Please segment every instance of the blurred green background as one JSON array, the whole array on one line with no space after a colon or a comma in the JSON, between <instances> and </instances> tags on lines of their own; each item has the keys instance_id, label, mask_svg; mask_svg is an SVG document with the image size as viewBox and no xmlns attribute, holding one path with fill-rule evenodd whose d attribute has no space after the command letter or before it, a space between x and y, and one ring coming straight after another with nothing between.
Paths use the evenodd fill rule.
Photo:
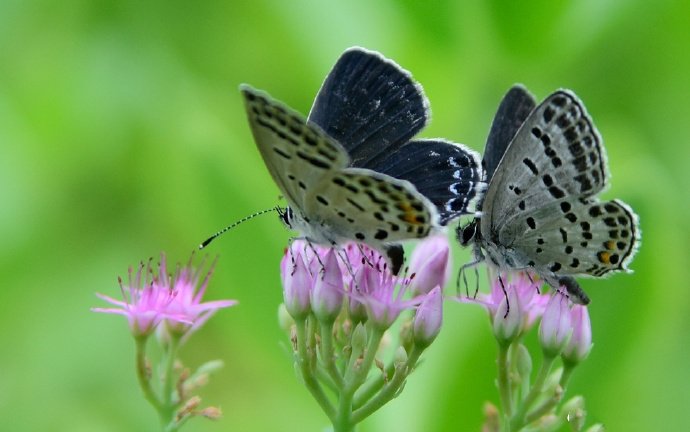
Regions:
<instances>
[{"instance_id":1,"label":"blurred green background","mask_svg":"<svg viewBox=\"0 0 690 432\"><path fill-rule=\"evenodd\" d=\"M422 137L447 137L481 150L498 102L511 83L522 82L540 99L558 87L572 88L584 100L606 142L613 182L605 197L624 199L639 213L644 234L642 248L633 264L635 274L581 282L590 295L595 347L589 359L576 372L567 395L585 394L590 421L604 422L611 431L686 430L690 387L689 191L690 185L690 8L686 1L504 1L470 2L253 0L244 2L2 0L0 6L0 234L4 248L0 252L0 431L156 431L158 419L144 402L133 373L133 344L123 318L92 313L88 308L102 305L93 292L120 295L116 280L130 265L166 250L171 261L184 261L200 240L227 223L278 203L279 192L265 169L251 137L237 88L243 81L265 90L306 114L323 79L342 51L355 44L380 51L412 72L424 86L433 108L433 120ZM296 377L275 315L282 298L277 265L290 234L271 214L233 230L209 249L222 255L208 297L239 299L240 306L220 312L183 350L183 360L192 366L216 357L227 363L202 394L206 403L220 406L225 413L221 422L191 421L185 431L324 430L327 421ZM496 350L484 311L476 307L447 302L443 331L400 397L364 423L361 431L480 430L483 401L498 401L494 386ZM457 251L456 266L469 259L467 251Z\"/></svg>"}]
</instances>

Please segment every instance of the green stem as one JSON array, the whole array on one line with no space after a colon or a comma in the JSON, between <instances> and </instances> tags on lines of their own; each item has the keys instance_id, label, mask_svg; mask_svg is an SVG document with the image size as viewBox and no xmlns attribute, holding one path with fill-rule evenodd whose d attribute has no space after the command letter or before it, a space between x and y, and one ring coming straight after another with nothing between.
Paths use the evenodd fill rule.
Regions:
<instances>
[{"instance_id":1,"label":"green stem","mask_svg":"<svg viewBox=\"0 0 690 432\"><path fill-rule=\"evenodd\" d=\"M360 355L354 356L354 349L350 364L351 369L346 372L345 381L340 396L336 420L333 424L335 432L343 432L352 431L356 423L352 418L353 398L356 391L364 382L373 363L381 340L383 336L384 331L376 327L372 327L368 342L362 362L357 364L357 359Z\"/></svg>"},{"instance_id":2,"label":"green stem","mask_svg":"<svg viewBox=\"0 0 690 432\"><path fill-rule=\"evenodd\" d=\"M353 409L358 409L365 403L386 384L386 377L390 376L395 373L395 369L393 365L387 367L384 372L376 377L376 378L366 382L355 393L353 401Z\"/></svg>"},{"instance_id":3,"label":"green stem","mask_svg":"<svg viewBox=\"0 0 690 432\"><path fill-rule=\"evenodd\" d=\"M352 416L352 421L355 425L360 422L394 398L398 393L406 378L414 368L423 351L424 350L415 346L404 364L396 368L393 378L389 381L377 395L360 408L355 411Z\"/></svg>"},{"instance_id":4,"label":"green stem","mask_svg":"<svg viewBox=\"0 0 690 432\"><path fill-rule=\"evenodd\" d=\"M510 423L510 430L518 430L525 425L525 419L527 411L534 402L541 394L543 391L543 387L548 377L555 359L555 356L545 356L540 369L534 383L527 396L518 406L518 409L512 417Z\"/></svg>"},{"instance_id":5,"label":"green stem","mask_svg":"<svg viewBox=\"0 0 690 432\"><path fill-rule=\"evenodd\" d=\"M499 390L499 394L505 418L510 418L512 415L513 405L512 407L511 386L509 377L510 373L510 363L508 354L510 345L506 344L499 344L498 359L497 357L498 374L497 381Z\"/></svg>"},{"instance_id":6,"label":"green stem","mask_svg":"<svg viewBox=\"0 0 690 432\"><path fill-rule=\"evenodd\" d=\"M175 412L180 402L179 397L175 397L174 390L173 392L175 381L174 366L177 352L179 345L180 338L171 334L170 340L165 353L165 362L163 371L164 375L163 378L162 405L160 411L163 422L168 425L163 430L171 432L177 430L179 426L175 418Z\"/></svg>"},{"instance_id":7,"label":"green stem","mask_svg":"<svg viewBox=\"0 0 690 432\"><path fill-rule=\"evenodd\" d=\"M547 399L540 405L533 410L527 413L524 423L528 424L536 420L552 410L561 400L567 386L570 377L576 365L577 364L565 361L563 371L559 383L560 392L558 392L551 397Z\"/></svg>"},{"instance_id":8,"label":"green stem","mask_svg":"<svg viewBox=\"0 0 690 432\"><path fill-rule=\"evenodd\" d=\"M312 369L315 377L321 384L335 395L339 394L340 388L334 383L329 374L328 374L321 368Z\"/></svg>"},{"instance_id":9,"label":"green stem","mask_svg":"<svg viewBox=\"0 0 690 432\"><path fill-rule=\"evenodd\" d=\"M363 361L357 366L350 382L345 383L346 390L354 392L357 388L359 388L365 380L375 359L384 331L373 326L372 329L364 356Z\"/></svg>"},{"instance_id":10,"label":"green stem","mask_svg":"<svg viewBox=\"0 0 690 432\"><path fill-rule=\"evenodd\" d=\"M297 360L302 376L304 383L331 422L335 420L335 412L332 404L327 397L322 388L312 373L309 360L310 358L307 347L306 320L300 320L296 322L297 334L298 357Z\"/></svg>"},{"instance_id":11,"label":"green stem","mask_svg":"<svg viewBox=\"0 0 690 432\"><path fill-rule=\"evenodd\" d=\"M160 413L161 409L161 403L160 401L152 389L147 368L145 350L148 336L136 337L136 369L138 381L141 388L147 401Z\"/></svg>"},{"instance_id":12,"label":"green stem","mask_svg":"<svg viewBox=\"0 0 690 432\"><path fill-rule=\"evenodd\" d=\"M329 323L321 323L321 356L325 366L325 368L334 384L338 388L342 388L344 384L343 378L342 377L337 369L335 362L335 353L333 347L333 334L332 332L333 322Z\"/></svg>"},{"instance_id":13,"label":"green stem","mask_svg":"<svg viewBox=\"0 0 690 432\"><path fill-rule=\"evenodd\" d=\"M554 396L547 399L542 403L536 407L525 416L525 424L529 424L538 419L552 410L560 401L562 397L554 395Z\"/></svg>"},{"instance_id":14,"label":"green stem","mask_svg":"<svg viewBox=\"0 0 690 432\"><path fill-rule=\"evenodd\" d=\"M577 364L569 361L563 361L563 369L561 377L559 383L560 387L564 390L562 391L565 392L570 378Z\"/></svg>"}]
</instances>

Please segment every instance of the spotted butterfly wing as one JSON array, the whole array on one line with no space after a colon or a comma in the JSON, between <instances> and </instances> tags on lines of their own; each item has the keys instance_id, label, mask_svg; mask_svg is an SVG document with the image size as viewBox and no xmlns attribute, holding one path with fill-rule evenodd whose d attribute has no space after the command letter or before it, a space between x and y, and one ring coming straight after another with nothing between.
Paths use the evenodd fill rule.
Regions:
<instances>
[{"instance_id":1,"label":"spotted butterfly wing","mask_svg":"<svg viewBox=\"0 0 690 432\"><path fill-rule=\"evenodd\" d=\"M518 84L513 86L506 94L501 101L494 117L486 143L482 160L482 168L484 172L482 178L486 184L490 183L494 173L506 150L518 131L529 115L536 106L536 101L524 86ZM458 225L456 232L457 237L462 247L472 243L474 247L475 261L466 265L465 267L472 266L483 260L479 239L481 234L478 224L480 218L476 218L466 225ZM483 198L477 204L477 209L481 215Z\"/></svg>"},{"instance_id":2,"label":"spotted butterfly wing","mask_svg":"<svg viewBox=\"0 0 690 432\"><path fill-rule=\"evenodd\" d=\"M408 182L366 169L349 167L349 158L345 149L314 124L308 123L304 117L264 93L243 84L241 88L251 129L258 148L271 175L290 205L290 225L308 239L318 244L337 245L349 240L364 242L385 252L386 243L427 236L431 230L438 226L438 215L433 205Z\"/></svg>"},{"instance_id":3,"label":"spotted butterfly wing","mask_svg":"<svg viewBox=\"0 0 690 432\"><path fill-rule=\"evenodd\" d=\"M463 146L440 139L430 140L409 140L428 123L429 105L421 87L409 74L395 63L375 52L356 47L347 50L339 59L322 86L313 105L309 118L343 146L351 158L351 166L369 169L411 182L418 191L436 206L442 226L457 217L474 211L474 204L480 192L481 173L478 154Z\"/></svg>"},{"instance_id":4,"label":"spotted butterfly wing","mask_svg":"<svg viewBox=\"0 0 690 432\"><path fill-rule=\"evenodd\" d=\"M508 146L515 136L517 132L532 111L536 106L536 102L533 96L521 85L514 85L506 94L502 100L495 115L485 147L482 163L485 173L485 181L489 183L493 175Z\"/></svg>"},{"instance_id":5,"label":"spotted butterfly wing","mask_svg":"<svg viewBox=\"0 0 690 432\"><path fill-rule=\"evenodd\" d=\"M480 228L482 245L491 261L502 268L531 268L553 286L565 285L575 296L574 300L584 303L589 301L570 275L602 276L610 272L625 270L637 249L640 235L636 216L629 207L620 201L599 202L595 196L606 186L608 175L605 156L600 136L580 100L572 92L561 90L554 93L532 111L509 145L490 182L483 204Z\"/></svg>"}]
</instances>

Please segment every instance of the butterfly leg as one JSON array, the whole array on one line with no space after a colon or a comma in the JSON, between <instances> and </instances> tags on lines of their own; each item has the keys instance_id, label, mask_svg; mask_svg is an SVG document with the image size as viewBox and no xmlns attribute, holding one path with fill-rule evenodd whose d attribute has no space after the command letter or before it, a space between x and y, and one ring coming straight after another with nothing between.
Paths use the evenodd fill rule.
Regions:
<instances>
[{"instance_id":1,"label":"butterfly leg","mask_svg":"<svg viewBox=\"0 0 690 432\"><path fill-rule=\"evenodd\" d=\"M504 319L508 316L510 309L510 304L506 288L505 287L502 276L501 275L499 271L497 278L501 286L506 302L506 311L503 317Z\"/></svg>"},{"instance_id":2,"label":"butterfly leg","mask_svg":"<svg viewBox=\"0 0 690 432\"><path fill-rule=\"evenodd\" d=\"M535 284L535 282L530 271L525 270L524 273L527 277L531 284L536 286L535 287L537 292L537 294L541 294L541 292L540 288L538 284Z\"/></svg>"},{"instance_id":3,"label":"butterfly leg","mask_svg":"<svg viewBox=\"0 0 690 432\"><path fill-rule=\"evenodd\" d=\"M461 291L460 283L461 277L464 284L466 292L466 295L469 299L469 286L466 275L465 270L471 268L475 269L475 287L474 298L477 294L479 289L479 280L477 266L486 260L479 246L475 244L474 251L474 260L461 266L458 272L458 276L456 279L456 293Z\"/></svg>"},{"instance_id":4,"label":"butterfly leg","mask_svg":"<svg viewBox=\"0 0 690 432\"><path fill-rule=\"evenodd\" d=\"M305 238L305 242L304 253L306 257L307 255L307 248L309 248L313 254L320 266L320 273L322 277L323 278L325 274L325 266L322 261L318 253L313 244L309 239ZM310 267L308 271L311 271Z\"/></svg>"},{"instance_id":5,"label":"butterfly leg","mask_svg":"<svg viewBox=\"0 0 690 432\"><path fill-rule=\"evenodd\" d=\"M356 243L358 249L363 258L363 264L365 264L372 268L376 268L375 267L374 263L370 260L365 251L360 243Z\"/></svg>"},{"instance_id":6,"label":"butterfly leg","mask_svg":"<svg viewBox=\"0 0 690 432\"><path fill-rule=\"evenodd\" d=\"M294 276L296 269L296 263L292 247L293 246L294 238L290 238L288 241L288 249L292 266L291 276Z\"/></svg>"},{"instance_id":7,"label":"butterfly leg","mask_svg":"<svg viewBox=\"0 0 690 432\"><path fill-rule=\"evenodd\" d=\"M352 286L358 290L354 272L352 265L346 253L343 253L342 249L334 246L335 251L340 259L344 264L351 278L352 282Z\"/></svg>"}]
</instances>

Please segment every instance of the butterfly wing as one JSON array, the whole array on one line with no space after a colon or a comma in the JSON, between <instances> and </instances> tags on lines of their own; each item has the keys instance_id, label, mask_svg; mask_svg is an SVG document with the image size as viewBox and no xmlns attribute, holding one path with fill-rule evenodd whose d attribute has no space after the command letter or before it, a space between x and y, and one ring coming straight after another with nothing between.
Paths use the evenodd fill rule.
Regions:
<instances>
[{"instance_id":1,"label":"butterfly wing","mask_svg":"<svg viewBox=\"0 0 690 432\"><path fill-rule=\"evenodd\" d=\"M427 236L432 229L438 226L438 216L432 203L418 192L411 183L363 168L347 168L349 161L345 150L315 125L309 123L300 115L264 93L243 84L241 90L244 97L250 124L258 147L269 171L297 216L298 226L303 235L318 243L339 244L348 240L364 242L383 251L385 243Z\"/></svg>"},{"instance_id":2,"label":"butterfly wing","mask_svg":"<svg viewBox=\"0 0 690 432\"><path fill-rule=\"evenodd\" d=\"M473 210L471 205L477 193L475 187L480 181L477 154L462 146L441 140L408 140L424 127L428 119L428 102L422 91L421 86L412 79L411 75L396 64L377 53L356 47L348 50L342 55L326 79L315 101L309 119L344 146L352 161L352 166L371 169L412 183L419 192L435 204L440 215L440 224L445 224L452 219Z\"/></svg>"},{"instance_id":3,"label":"butterfly wing","mask_svg":"<svg viewBox=\"0 0 690 432\"><path fill-rule=\"evenodd\" d=\"M561 275L585 275L599 277L611 272L626 270L638 247L640 235L637 217L630 207L618 200L603 202L593 200L584 202L574 198L568 198L533 211L529 215L536 223L535 229L528 228L514 243L514 249L530 257L527 264L543 272ZM574 215L566 218L565 214Z\"/></svg>"},{"instance_id":4,"label":"butterfly wing","mask_svg":"<svg viewBox=\"0 0 690 432\"><path fill-rule=\"evenodd\" d=\"M486 174L486 179L487 184L491 179L508 146L515 136L517 132L532 111L536 107L536 102L533 96L521 85L514 85L506 94L502 100L495 115L485 147L482 164Z\"/></svg>"},{"instance_id":5,"label":"butterfly wing","mask_svg":"<svg viewBox=\"0 0 690 432\"><path fill-rule=\"evenodd\" d=\"M421 194L430 200L436 207L440 216L440 224L445 225L451 220L460 216L474 211L475 203L482 188L480 163L478 154L462 145L439 139L422 139L410 141L372 167L373 170L387 174L393 177L411 182Z\"/></svg>"},{"instance_id":6,"label":"butterfly wing","mask_svg":"<svg viewBox=\"0 0 690 432\"><path fill-rule=\"evenodd\" d=\"M329 178L315 186L307 200L307 212L314 217L313 223L317 223L340 238L363 242L380 249L383 244L410 239L426 237L438 224L438 216L433 205L407 181L394 178L371 170L360 168L347 168L334 173Z\"/></svg>"},{"instance_id":7,"label":"butterfly wing","mask_svg":"<svg viewBox=\"0 0 690 432\"><path fill-rule=\"evenodd\" d=\"M517 225L526 224L525 209L537 209L567 197L586 198L599 192L605 187L608 177L603 146L599 135L580 100L572 92L560 90L553 93L532 112L523 124L508 147L491 180L484 200L481 232L485 235L501 232L500 244L511 244L516 236Z\"/></svg>"},{"instance_id":8,"label":"butterfly wing","mask_svg":"<svg viewBox=\"0 0 690 432\"><path fill-rule=\"evenodd\" d=\"M370 168L403 145L427 124L429 113L428 102L419 84L413 80L410 74L392 61L375 52L355 47L345 51L328 75L317 96L309 115L309 121L314 123L345 148L354 167Z\"/></svg>"},{"instance_id":9,"label":"butterfly wing","mask_svg":"<svg viewBox=\"0 0 690 432\"><path fill-rule=\"evenodd\" d=\"M307 192L326 178L332 177L333 173L343 169L349 164L348 156L344 149L325 134L316 125L308 124L303 116L266 94L247 85L242 85L240 89L243 96L250 126L257 146L269 172L292 208L303 213L307 206Z\"/></svg>"},{"instance_id":10,"label":"butterfly wing","mask_svg":"<svg viewBox=\"0 0 690 432\"><path fill-rule=\"evenodd\" d=\"M600 203L593 196L605 188L608 176L603 146L598 133L580 100L572 92L561 90L552 94L531 113L507 149L494 174L486 194L480 229L489 248L510 250L510 258L516 267L530 266L546 277L565 274L601 276L611 271L626 269L636 250L640 239L637 217L628 206L619 201Z\"/></svg>"}]
</instances>

